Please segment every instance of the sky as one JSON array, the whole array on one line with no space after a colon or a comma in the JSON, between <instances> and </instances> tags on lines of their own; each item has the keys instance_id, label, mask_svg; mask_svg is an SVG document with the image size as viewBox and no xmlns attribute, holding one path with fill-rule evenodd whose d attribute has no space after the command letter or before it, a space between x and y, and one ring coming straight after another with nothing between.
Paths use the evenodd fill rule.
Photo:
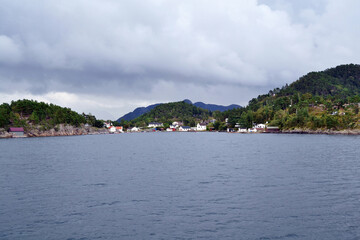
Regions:
<instances>
[{"instance_id":1,"label":"sky","mask_svg":"<svg viewBox=\"0 0 360 240\"><path fill-rule=\"evenodd\" d=\"M234 104L247 105L249 100L272 89L292 82L311 71L318 71L344 64L360 62L360 23L358 16L359 0L220 0L78 0L74 1L36 0L29 1L11 0L2 0L0 6L0 103L20 99L32 99L69 107L78 112L93 113L97 118L115 120L137 107L164 102L180 101L186 99L208 103L227 105Z\"/></svg>"}]
</instances>

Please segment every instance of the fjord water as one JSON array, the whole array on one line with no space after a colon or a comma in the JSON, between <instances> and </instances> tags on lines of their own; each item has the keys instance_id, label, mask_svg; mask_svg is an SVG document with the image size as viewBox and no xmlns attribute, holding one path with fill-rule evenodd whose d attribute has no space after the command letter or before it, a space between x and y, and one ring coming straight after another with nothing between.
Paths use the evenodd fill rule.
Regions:
<instances>
[{"instance_id":1,"label":"fjord water","mask_svg":"<svg viewBox=\"0 0 360 240\"><path fill-rule=\"evenodd\" d=\"M0 239L215 239L360 239L360 136L235 134L217 133L135 133L128 134L15 139L0 139Z\"/></svg>"}]
</instances>

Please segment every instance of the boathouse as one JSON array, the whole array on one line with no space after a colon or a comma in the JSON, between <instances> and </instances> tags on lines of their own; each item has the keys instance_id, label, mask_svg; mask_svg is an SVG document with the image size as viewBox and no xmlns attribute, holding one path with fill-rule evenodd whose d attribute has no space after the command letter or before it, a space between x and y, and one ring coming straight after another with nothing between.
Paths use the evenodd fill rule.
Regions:
<instances>
[{"instance_id":1,"label":"boathouse","mask_svg":"<svg viewBox=\"0 0 360 240\"><path fill-rule=\"evenodd\" d=\"M23 137L24 135L24 128L20 127L10 127L9 130L9 134L10 132L13 136L14 137Z\"/></svg>"},{"instance_id":2,"label":"boathouse","mask_svg":"<svg viewBox=\"0 0 360 240\"><path fill-rule=\"evenodd\" d=\"M275 126L269 126L266 128L266 132L269 133L279 133L280 131L279 127Z\"/></svg>"}]
</instances>

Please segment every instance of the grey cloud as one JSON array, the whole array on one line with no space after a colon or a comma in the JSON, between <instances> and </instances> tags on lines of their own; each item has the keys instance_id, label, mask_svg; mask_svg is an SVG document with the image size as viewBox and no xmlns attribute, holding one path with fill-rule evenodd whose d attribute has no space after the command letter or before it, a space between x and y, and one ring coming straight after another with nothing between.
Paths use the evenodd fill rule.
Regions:
<instances>
[{"instance_id":1,"label":"grey cloud","mask_svg":"<svg viewBox=\"0 0 360 240\"><path fill-rule=\"evenodd\" d=\"M15 82L21 84L20 90L38 94L54 91L60 91L81 94L107 95L116 96L120 94L128 98L161 99L184 95L198 96L203 101L213 98L205 89L220 89L224 99L239 99L237 103L249 100L247 95L235 94L234 89L260 94L265 89L281 86L294 80L309 71L320 70L339 64L359 61L357 40L360 36L356 9L360 9L357 0L334 1L336 0L304 1L266 0L184 1L169 0L131 1L109 1L92 0L69 1L37 0L29 2L9 0L3 0L0 9L0 78L2 91ZM178 87L177 94L168 95L164 87L161 92L155 91L158 86L166 86L165 82L170 86L193 85L186 91ZM226 96L226 88L232 96Z\"/></svg>"}]
</instances>

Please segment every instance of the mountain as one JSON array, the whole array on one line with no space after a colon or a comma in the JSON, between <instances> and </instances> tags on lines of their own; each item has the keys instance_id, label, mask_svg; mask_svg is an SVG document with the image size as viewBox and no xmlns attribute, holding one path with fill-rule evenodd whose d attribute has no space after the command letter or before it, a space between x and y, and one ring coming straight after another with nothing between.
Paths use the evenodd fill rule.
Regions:
<instances>
[{"instance_id":1,"label":"mountain","mask_svg":"<svg viewBox=\"0 0 360 240\"><path fill-rule=\"evenodd\" d=\"M210 111L218 111L223 112L229 110L235 109L237 108L241 108L241 106L240 105L232 104L228 106L217 105L213 104L206 104L202 102L197 102L193 104L197 107L198 107L209 110Z\"/></svg>"},{"instance_id":2,"label":"mountain","mask_svg":"<svg viewBox=\"0 0 360 240\"><path fill-rule=\"evenodd\" d=\"M133 125L142 127L147 126L149 122L153 122L153 121L170 124L174 121L181 121L186 125L190 125L194 126L196 121L197 122L209 119L211 114L208 110L197 107L185 101L179 102L174 102L163 104L158 105L148 112L131 121Z\"/></svg>"},{"instance_id":3,"label":"mountain","mask_svg":"<svg viewBox=\"0 0 360 240\"><path fill-rule=\"evenodd\" d=\"M202 102L198 102L194 103L187 99L186 98L183 102L193 105L197 107L211 111L218 111L222 112L233 109L237 108L241 108L241 106L239 105L234 104L227 106L218 105L212 104L206 104ZM137 108L132 112L126 114L117 120L119 123L121 120L130 121L146 113L147 113L156 107L160 105L161 104L155 104L145 107L141 107ZM160 103L163 104L165 103Z\"/></svg>"},{"instance_id":4,"label":"mountain","mask_svg":"<svg viewBox=\"0 0 360 240\"><path fill-rule=\"evenodd\" d=\"M130 121L148 112L160 104L155 104L145 107L141 107L137 108L132 112L130 112L121 117L116 121L118 122L122 121L120 120Z\"/></svg>"}]
</instances>

